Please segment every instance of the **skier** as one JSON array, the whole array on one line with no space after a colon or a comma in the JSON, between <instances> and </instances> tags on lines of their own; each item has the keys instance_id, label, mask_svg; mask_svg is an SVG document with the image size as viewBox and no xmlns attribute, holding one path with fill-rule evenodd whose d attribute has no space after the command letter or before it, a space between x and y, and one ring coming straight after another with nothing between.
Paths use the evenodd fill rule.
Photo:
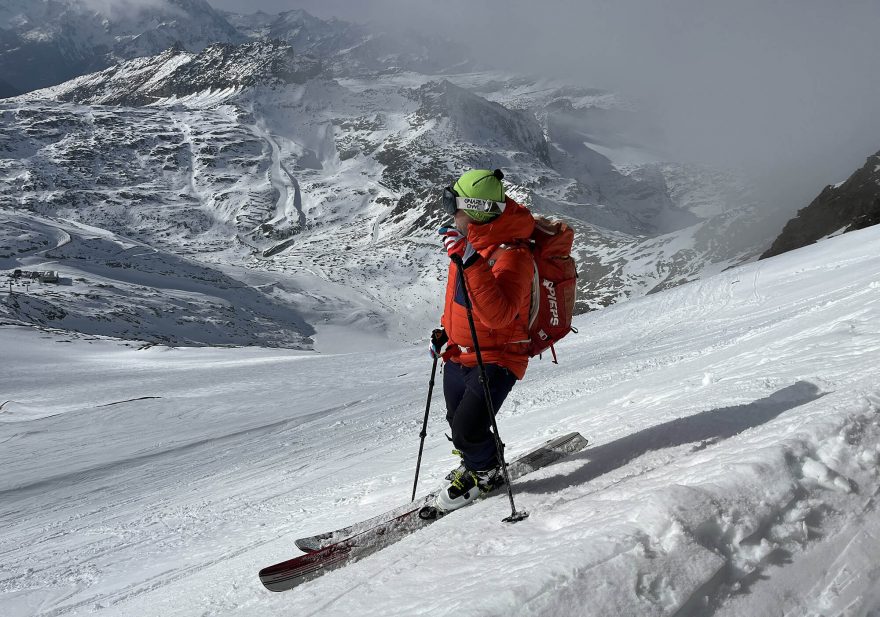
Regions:
<instances>
[{"instance_id":1,"label":"skier","mask_svg":"<svg viewBox=\"0 0 880 617\"><path fill-rule=\"evenodd\" d=\"M528 330L534 263L528 244L535 222L529 210L504 194L503 172L478 169L465 172L443 195L444 209L454 217L454 225L439 230L449 257L460 257L472 307L472 315L494 410L498 410L516 382L524 376L528 363ZM453 510L473 501L479 494L496 488L504 482L494 437L490 431L491 421L475 352L458 266L450 262L441 328L433 331L430 348L432 355L445 360L443 388L453 443L463 462L447 476L449 483L439 494L435 506L442 511Z\"/></svg>"}]
</instances>

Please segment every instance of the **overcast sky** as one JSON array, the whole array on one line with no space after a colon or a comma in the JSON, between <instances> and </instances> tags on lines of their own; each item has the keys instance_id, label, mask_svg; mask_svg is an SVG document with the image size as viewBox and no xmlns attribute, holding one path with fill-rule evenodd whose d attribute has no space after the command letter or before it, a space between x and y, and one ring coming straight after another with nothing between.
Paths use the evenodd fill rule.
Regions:
<instances>
[{"instance_id":1,"label":"overcast sky","mask_svg":"<svg viewBox=\"0 0 880 617\"><path fill-rule=\"evenodd\" d=\"M216 8L246 12L261 10L272 13L301 7L315 15L440 33L463 40L480 59L499 67L564 77L585 85L609 88L639 100L662 124L672 153L680 159L741 168L764 181L765 196L803 206L825 185L842 180L880 148L880 0L581 0L546 0L542 3L520 0L299 0L208 0Z\"/></svg>"}]
</instances>

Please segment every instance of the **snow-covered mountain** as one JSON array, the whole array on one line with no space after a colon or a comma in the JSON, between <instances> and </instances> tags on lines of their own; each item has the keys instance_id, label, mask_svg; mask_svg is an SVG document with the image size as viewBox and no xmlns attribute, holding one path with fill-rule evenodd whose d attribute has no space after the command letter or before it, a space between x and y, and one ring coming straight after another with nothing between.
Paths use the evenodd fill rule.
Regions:
<instances>
[{"instance_id":1,"label":"snow-covered mountain","mask_svg":"<svg viewBox=\"0 0 880 617\"><path fill-rule=\"evenodd\" d=\"M214 43L239 44L250 39L263 41L272 40L286 42L298 53L323 57L333 75L363 75L369 72L391 73L409 71L433 74L467 70L476 66L460 44L452 44L441 36L427 36L410 32L391 32L335 19L321 20L302 10L294 10L275 15L260 12L244 15L216 11L204 0L6 0L0 7L0 99L58 83L114 65L123 60L153 56L173 47L196 53Z\"/></svg>"},{"instance_id":2,"label":"snow-covered mountain","mask_svg":"<svg viewBox=\"0 0 880 617\"><path fill-rule=\"evenodd\" d=\"M824 238L874 225L880 223L880 152L868 157L864 166L852 174L847 180L834 185L829 185L806 207L798 211L797 215L789 221L770 247L761 257L764 258L776 255L805 246Z\"/></svg>"},{"instance_id":3,"label":"snow-covered mountain","mask_svg":"<svg viewBox=\"0 0 880 617\"><path fill-rule=\"evenodd\" d=\"M410 341L434 324L445 262L434 232L445 218L439 209L438 195L463 169L476 166L505 169L510 193L541 214L566 218L578 231L576 249L581 266L579 310L596 308L722 270L763 249L759 233L741 231L761 224L747 190L734 178L716 171L664 162L638 143L636 110L611 93L494 72L437 75L367 71L364 77L341 76L331 59L299 53L285 43L259 40L237 46L218 44L193 54L176 47L154 57L142 58L3 102L0 171L0 207L21 217L33 212L64 229L67 219L102 228L120 238L221 269L236 268L246 284L264 285L267 271L273 284L260 291L311 315L315 309L332 323L363 323L364 329ZM320 279L328 308L318 309L300 282L305 271ZM53 252L54 267L65 268L67 255ZM18 309L15 319L43 319ZM6 257L11 268L29 252Z\"/></svg>"},{"instance_id":4,"label":"snow-covered mountain","mask_svg":"<svg viewBox=\"0 0 880 617\"><path fill-rule=\"evenodd\" d=\"M880 476L880 380L876 368L880 345L880 227L876 226L574 319L579 332L558 345L560 364L535 361L499 411L498 424L511 458L558 434L578 430L591 440L590 448L515 483L516 505L531 516L514 526L500 522L511 510L505 495L478 502L376 554L284 594L270 594L257 581L259 568L296 556L295 538L338 528L404 503L410 498L431 363L422 349L377 347L352 354L352 331L342 354L319 354L286 349L146 348L111 340L0 325L0 555L0 606L5 617L177 615L376 617L419 615L725 617L844 615L867 617L880 612ZM435 387L418 487L430 491L458 461L449 451L441 394Z\"/></svg>"},{"instance_id":5,"label":"snow-covered mountain","mask_svg":"<svg viewBox=\"0 0 880 617\"><path fill-rule=\"evenodd\" d=\"M204 0L157 0L108 2L97 0L5 0L0 6L0 76L14 91L23 92L56 84L77 76L99 70L123 60L156 54L175 45L194 52L216 42L241 43L246 39Z\"/></svg>"}]
</instances>

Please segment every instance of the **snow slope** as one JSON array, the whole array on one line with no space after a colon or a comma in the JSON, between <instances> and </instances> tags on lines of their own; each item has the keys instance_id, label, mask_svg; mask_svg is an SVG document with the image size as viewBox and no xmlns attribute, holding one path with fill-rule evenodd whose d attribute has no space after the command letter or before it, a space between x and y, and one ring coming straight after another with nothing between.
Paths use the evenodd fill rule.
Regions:
<instances>
[{"instance_id":1,"label":"snow slope","mask_svg":"<svg viewBox=\"0 0 880 617\"><path fill-rule=\"evenodd\" d=\"M455 514L377 554L282 595L264 591L255 574L260 567L295 556L294 539L372 515L409 498L430 363L422 348L391 351L374 348L337 355L284 350L151 347L15 327L0 327L0 526L0 613L7 615L465 615L788 615L876 615L880 608L880 476L880 377L876 372L880 335L880 228L874 227L577 318L579 333L559 345L560 365L536 361L500 411L499 424L511 457L562 431L579 430L595 444L572 458L520 480L515 486L517 505L532 512L530 519L512 526L499 522L510 510L506 497L491 498ZM432 487L455 464L446 439L440 396L434 399L420 487Z\"/></svg>"},{"instance_id":2,"label":"snow slope","mask_svg":"<svg viewBox=\"0 0 880 617\"><path fill-rule=\"evenodd\" d=\"M311 333L315 332L305 319L320 320L313 310L320 302L322 287L313 283L308 294L301 294L299 305L310 306L305 315L276 295L277 282L225 272L141 242L133 241L87 224L5 212L4 223L0 228L0 268L21 269L32 272L51 269L59 273L60 284L44 284L28 279L15 280L9 276L0 282L7 291L0 301L0 322L29 323L94 335L103 335L175 345L252 345L312 348Z\"/></svg>"}]
</instances>

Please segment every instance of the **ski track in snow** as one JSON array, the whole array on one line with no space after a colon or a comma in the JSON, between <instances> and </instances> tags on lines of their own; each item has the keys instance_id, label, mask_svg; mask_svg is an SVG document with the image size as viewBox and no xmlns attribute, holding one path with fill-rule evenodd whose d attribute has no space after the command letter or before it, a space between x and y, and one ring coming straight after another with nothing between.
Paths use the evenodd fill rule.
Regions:
<instances>
[{"instance_id":1,"label":"ski track in snow","mask_svg":"<svg viewBox=\"0 0 880 617\"><path fill-rule=\"evenodd\" d=\"M264 591L255 575L259 568L297 555L293 539L349 524L403 503L410 493L430 367L423 348L330 355L255 348L145 348L110 340L2 326L0 370L0 526L0 611L4 615L644 615L741 617L756 615L873 615L880 609L880 477L880 381L876 369L880 340L880 229L857 231L795 252L577 318L579 332L558 345L560 365L536 360L499 413L499 426L511 457L554 435L577 429L592 441L589 448L515 483L515 499L532 517L511 527L499 521L509 512L506 497L493 497L436 523L373 556L280 595ZM435 390L419 486L426 492L456 463L449 452L440 387Z\"/></svg>"}]
</instances>

